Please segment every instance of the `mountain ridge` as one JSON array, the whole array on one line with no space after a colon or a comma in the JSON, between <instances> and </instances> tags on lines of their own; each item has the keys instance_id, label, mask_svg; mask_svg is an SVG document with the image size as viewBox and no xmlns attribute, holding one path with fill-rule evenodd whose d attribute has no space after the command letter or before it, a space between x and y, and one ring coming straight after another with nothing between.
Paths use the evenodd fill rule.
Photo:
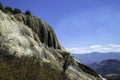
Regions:
<instances>
[{"instance_id":1,"label":"mountain ridge","mask_svg":"<svg viewBox=\"0 0 120 80\"><path fill-rule=\"evenodd\" d=\"M120 78L120 60L114 59L106 59L108 60L104 60L99 63L96 63L95 65L95 63L88 66L90 67L100 74L104 77L105 77L112 80L119 80ZM117 79L112 79L115 78Z\"/></svg>"},{"instance_id":2,"label":"mountain ridge","mask_svg":"<svg viewBox=\"0 0 120 80\"><path fill-rule=\"evenodd\" d=\"M98 80L102 80L102 79L95 71L88 67L76 61L70 54L70 53L65 50L59 43L54 32L47 23L42 20L37 18L30 15L20 14L15 14L15 15L3 13L0 9L0 58L1 56L0 62L2 62L0 65L2 65L0 68L1 72L0 70L0 79L3 80L10 79L14 80L16 79L21 80L29 78L28 80L34 80L32 79L39 80L47 80L45 79L53 80ZM23 74L19 74L17 73L21 73L22 70L25 73ZM10 74L12 76L6 77L6 75L8 75ZM41 68L41 70L37 70L40 66ZM33 74L30 72L36 72ZM34 69L36 69L32 71L32 68ZM11 63L11 65L8 64ZM11 73L11 74L9 73L10 71ZM39 71L37 72L34 71Z\"/></svg>"},{"instance_id":3,"label":"mountain ridge","mask_svg":"<svg viewBox=\"0 0 120 80\"><path fill-rule=\"evenodd\" d=\"M108 59L116 59L120 60L120 52L113 52L105 53L95 52L91 52L93 53L79 54L72 54L72 56L73 56L79 61L87 65L97 62L95 63L98 63L103 60ZM88 63L88 61L89 61L89 62Z\"/></svg>"}]
</instances>

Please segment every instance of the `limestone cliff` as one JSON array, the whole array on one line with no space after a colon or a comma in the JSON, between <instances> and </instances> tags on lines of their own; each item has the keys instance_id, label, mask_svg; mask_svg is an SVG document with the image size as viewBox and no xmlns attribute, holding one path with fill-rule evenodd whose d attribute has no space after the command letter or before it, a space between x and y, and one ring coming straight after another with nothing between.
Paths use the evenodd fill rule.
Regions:
<instances>
[{"instance_id":1,"label":"limestone cliff","mask_svg":"<svg viewBox=\"0 0 120 80\"><path fill-rule=\"evenodd\" d=\"M17 20L18 20L29 27L30 28L37 34L41 42L44 43L44 44L50 46L48 47L52 47L56 49L62 49L62 48L58 41L54 32L50 26L51 25L49 25L44 21L34 16L23 14L18 14L14 15Z\"/></svg>"},{"instance_id":2,"label":"limestone cliff","mask_svg":"<svg viewBox=\"0 0 120 80\"><path fill-rule=\"evenodd\" d=\"M5 62L0 64L5 66L0 67L0 79L3 80L49 80L102 80L102 79L98 74L88 67L78 62L72 57L70 55L60 44L57 39L55 33L51 27L44 21L36 17L30 15L22 14L10 15L12 14L6 14L1 11L0 12L0 62ZM9 74L10 74L10 76L6 76ZM9 69L7 67L8 65ZM20 72L23 71L22 73ZM2 77L5 76L7 77ZM6 73L7 71L7 75Z\"/></svg>"}]
</instances>

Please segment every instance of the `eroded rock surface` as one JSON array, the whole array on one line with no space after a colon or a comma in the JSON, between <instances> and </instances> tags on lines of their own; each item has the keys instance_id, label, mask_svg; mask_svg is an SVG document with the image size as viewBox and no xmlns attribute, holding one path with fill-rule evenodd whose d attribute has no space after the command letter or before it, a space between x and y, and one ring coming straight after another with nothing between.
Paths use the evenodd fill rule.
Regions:
<instances>
[{"instance_id":1,"label":"eroded rock surface","mask_svg":"<svg viewBox=\"0 0 120 80\"><path fill-rule=\"evenodd\" d=\"M6 14L1 11L0 12L0 54L9 53L7 54L13 55L20 58L23 56L35 57L42 63L50 63L48 64L52 66L52 69L48 67L48 70L55 70L60 73L59 74L56 78L50 78L50 80L56 79L57 80L102 80L102 79L98 74L88 67L78 62L72 57L70 55L59 43L56 37L55 33L49 25L44 21L36 17L28 15L22 14L10 15ZM62 78L60 79L58 76L62 74L68 77ZM45 80L48 78L44 79L35 78L37 80ZM43 75L40 75L41 77L42 78ZM58 73L53 74L54 75ZM31 78L30 80L32 80ZM49 74L49 71L48 72Z\"/></svg>"},{"instance_id":2,"label":"eroded rock surface","mask_svg":"<svg viewBox=\"0 0 120 80\"><path fill-rule=\"evenodd\" d=\"M37 18L37 17L24 14L17 14L15 15L14 15L16 19L20 21L24 24L26 25L34 31L38 36L41 42L44 43L44 44L50 46L48 47L52 47L56 49L62 49L61 45L59 43L53 30L50 26L51 25L49 25L44 21L41 19Z\"/></svg>"}]
</instances>

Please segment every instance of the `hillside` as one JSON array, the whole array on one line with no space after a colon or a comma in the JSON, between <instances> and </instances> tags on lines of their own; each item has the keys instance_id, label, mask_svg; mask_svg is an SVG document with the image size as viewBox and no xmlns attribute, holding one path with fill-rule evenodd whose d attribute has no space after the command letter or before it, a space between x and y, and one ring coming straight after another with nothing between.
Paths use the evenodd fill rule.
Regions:
<instances>
[{"instance_id":1,"label":"hillside","mask_svg":"<svg viewBox=\"0 0 120 80\"><path fill-rule=\"evenodd\" d=\"M104 60L99 63L95 63L90 65L89 66L93 69L104 77L109 78L107 79L115 80L113 79L118 80L120 79L120 61L115 59L106 59L108 60Z\"/></svg>"},{"instance_id":2,"label":"hillside","mask_svg":"<svg viewBox=\"0 0 120 80\"><path fill-rule=\"evenodd\" d=\"M65 50L64 47L62 47L58 41L54 31L52 31L54 30L50 27L51 26L41 19L38 18L34 16L21 13L17 14L11 14L5 13L0 10L0 80L102 80L102 78L94 71L90 68L76 61L70 54L70 53Z\"/></svg>"},{"instance_id":3,"label":"hillside","mask_svg":"<svg viewBox=\"0 0 120 80\"><path fill-rule=\"evenodd\" d=\"M110 73L115 74L120 74L120 61L119 60L111 59L107 59L109 60L104 60L97 64L98 63L94 64L88 65L102 75L105 75Z\"/></svg>"}]
</instances>

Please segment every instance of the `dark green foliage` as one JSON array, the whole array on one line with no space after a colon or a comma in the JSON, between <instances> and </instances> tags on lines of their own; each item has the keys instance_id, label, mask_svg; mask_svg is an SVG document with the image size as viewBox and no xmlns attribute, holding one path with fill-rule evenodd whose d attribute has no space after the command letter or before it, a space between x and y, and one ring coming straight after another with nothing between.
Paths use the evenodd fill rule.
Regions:
<instances>
[{"instance_id":1,"label":"dark green foliage","mask_svg":"<svg viewBox=\"0 0 120 80\"><path fill-rule=\"evenodd\" d=\"M3 10L4 9L2 3L0 3L0 10Z\"/></svg>"},{"instance_id":2,"label":"dark green foliage","mask_svg":"<svg viewBox=\"0 0 120 80\"><path fill-rule=\"evenodd\" d=\"M31 12L28 10L26 10L25 14L30 15L31 15Z\"/></svg>"},{"instance_id":3,"label":"dark green foliage","mask_svg":"<svg viewBox=\"0 0 120 80\"><path fill-rule=\"evenodd\" d=\"M67 52L63 52L65 53L62 53L63 58L68 58L70 55L71 54Z\"/></svg>"},{"instance_id":4,"label":"dark green foliage","mask_svg":"<svg viewBox=\"0 0 120 80\"><path fill-rule=\"evenodd\" d=\"M16 14L21 13L21 10L17 8L16 7L13 11L13 14Z\"/></svg>"},{"instance_id":5,"label":"dark green foliage","mask_svg":"<svg viewBox=\"0 0 120 80\"><path fill-rule=\"evenodd\" d=\"M62 53L62 55L64 59L63 70L63 74L65 72L69 65L70 65L71 61L70 53L66 52Z\"/></svg>"},{"instance_id":6,"label":"dark green foliage","mask_svg":"<svg viewBox=\"0 0 120 80\"><path fill-rule=\"evenodd\" d=\"M8 6L5 7L5 9L0 1L0 10L1 10L6 13L10 13L15 14L22 13L22 11L20 9L16 8L14 8L14 9ZM25 14L30 15L31 15L31 11L27 10L26 9Z\"/></svg>"},{"instance_id":7,"label":"dark green foliage","mask_svg":"<svg viewBox=\"0 0 120 80\"><path fill-rule=\"evenodd\" d=\"M13 9L11 7L7 6L6 8L5 6L5 11L8 12L13 13Z\"/></svg>"}]
</instances>

